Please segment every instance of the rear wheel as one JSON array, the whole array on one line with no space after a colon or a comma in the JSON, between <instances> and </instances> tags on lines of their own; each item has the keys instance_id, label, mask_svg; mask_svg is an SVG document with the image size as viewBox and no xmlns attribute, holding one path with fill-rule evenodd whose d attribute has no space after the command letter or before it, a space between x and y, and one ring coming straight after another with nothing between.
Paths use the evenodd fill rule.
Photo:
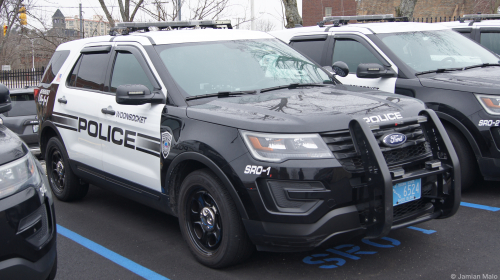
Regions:
<instances>
[{"instance_id":1,"label":"rear wheel","mask_svg":"<svg viewBox=\"0 0 500 280\"><path fill-rule=\"evenodd\" d=\"M89 185L87 183L81 182L79 178L74 175L69 164L66 151L64 147L58 138L54 137L47 142L45 158L47 173L49 182L54 195L61 201L69 201L82 199L87 194Z\"/></svg>"},{"instance_id":2,"label":"rear wheel","mask_svg":"<svg viewBox=\"0 0 500 280\"><path fill-rule=\"evenodd\" d=\"M235 205L228 192L217 177L207 169L192 172L186 178L182 184L179 196L179 221L182 234L195 258L201 263L212 268L220 268L236 264L245 260L252 254L254 247L247 235Z\"/></svg>"},{"instance_id":3,"label":"rear wheel","mask_svg":"<svg viewBox=\"0 0 500 280\"><path fill-rule=\"evenodd\" d=\"M459 159L461 176L461 189L465 190L471 187L474 183L477 178L478 174L478 167L475 155L467 140L456 128L449 125L444 125L447 132Z\"/></svg>"}]
</instances>

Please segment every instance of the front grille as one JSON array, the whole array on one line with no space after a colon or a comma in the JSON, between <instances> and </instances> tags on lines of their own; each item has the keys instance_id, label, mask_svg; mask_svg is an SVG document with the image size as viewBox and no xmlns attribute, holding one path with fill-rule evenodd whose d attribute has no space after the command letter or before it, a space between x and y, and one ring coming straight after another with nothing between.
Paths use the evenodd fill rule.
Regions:
<instances>
[{"instance_id":1,"label":"front grille","mask_svg":"<svg viewBox=\"0 0 500 280\"><path fill-rule=\"evenodd\" d=\"M372 131L378 142L383 155L388 166L391 166L410 161L430 155L431 151L429 143L426 141L425 136L419 124L411 125L375 130ZM349 131L340 131L336 132L322 133L321 136L334 155L346 170L351 171L359 171L363 170L363 162L360 155L356 150L351 136ZM397 147L385 147L380 139L385 133L396 132L405 134L407 138L406 142L402 145Z\"/></svg>"},{"instance_id":2,"label":"front grille","mask_svg":"<svg viewBox=\"0 0 500 280\"><path fill-rule=\"evenodd\" d=\"M425 208L426 204L422 198L396 206L393 207L393 216L394 220L396 220L401 217L408 215L409 215L422 209ZM431 190L427 190L422 193L422 197L426 196L431 194Z\"/></svg>"}]
</instances>

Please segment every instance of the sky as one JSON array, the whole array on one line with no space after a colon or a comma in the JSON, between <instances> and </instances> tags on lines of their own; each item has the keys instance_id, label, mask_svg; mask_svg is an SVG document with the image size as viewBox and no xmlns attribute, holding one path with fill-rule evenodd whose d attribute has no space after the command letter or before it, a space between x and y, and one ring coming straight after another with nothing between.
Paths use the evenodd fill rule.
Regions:
<instances>
[{"instance_id":1,"label":"sky","mask_svg":"<svg viewBox=\"0 0 500 280\"><path fill-rule=\"evenodd\" d=\"M97 0L34 0L33 12L39 17L43 18L47 22L51 22L51 17L58 8L67 17L73 17L78 15L79 11L78 7L81 2L84 14L83 18L91 19L93 15L105 15ZM254 0L254 4L256 24L268 23L272 26L274 30L284 29L283 22L283 13L281 0ZM229 0L229 4L220 19L231 19L234 26L242 18L250 19L251 15L250 0ZM114 18L119 18L118 12L119 10L117 0L105 0L105 3L113 7L109 7ZM139 12L134 21L153 21L153 19L145 14ZM189 8L186 4L182 10L182 19L187 21L189 13ZM302 14L302 0L297 0L299 13ZM240 27L250 29L250 23L243 23ZM40 27L35 21L28 18L28 23ZM166 3L167 7L171 7L171 3ZM164 0L167 2L177 0ZM189 0L193 2L198 0Z\"/></svg>"}]
</instances>

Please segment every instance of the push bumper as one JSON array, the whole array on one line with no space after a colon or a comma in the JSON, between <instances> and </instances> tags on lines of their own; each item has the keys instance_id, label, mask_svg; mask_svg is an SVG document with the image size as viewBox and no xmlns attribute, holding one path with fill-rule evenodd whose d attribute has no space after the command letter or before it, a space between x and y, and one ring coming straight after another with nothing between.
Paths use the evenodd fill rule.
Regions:
<instances>
[{"instance_id":1,"label":"push bumper","mask_svg":"<svg viewBox=\"0 0 500 280\"><path fill-rule=\"evenodd\" d=\"M362 120L352 120L349 127L353 141L363 160L364 170L362 174L361 184L352 188L364 188L368 193L369 201L353 201L352 205L334 209L328 212L314 223L289 223L249 220L243 221L249 235L258 250L279 252L288 251L307 251L322 244L338 242L360 235L370 238L379 238L387 235L390 231L437 218L446 218L455 214L458 209L461 197L460 180L460 171L457 157L450 140L436 114L431 110L422 110L419 115L427 117L427 121L421 121L423 118L405 119L403 123L407 125L419 123L431 149L433 159L439 159L441 166L418 169L398 176L389 170L376 138L367 123ZM422 194L422 198L414 203L422 203L417 209L401 213L401 207L406 207L411 203L393 206L393 186L399 183L422 178L422 183L430 192ZM378 129L382 129L402 125L402 123L380 123Z\"/></svg>"}]
</instances>

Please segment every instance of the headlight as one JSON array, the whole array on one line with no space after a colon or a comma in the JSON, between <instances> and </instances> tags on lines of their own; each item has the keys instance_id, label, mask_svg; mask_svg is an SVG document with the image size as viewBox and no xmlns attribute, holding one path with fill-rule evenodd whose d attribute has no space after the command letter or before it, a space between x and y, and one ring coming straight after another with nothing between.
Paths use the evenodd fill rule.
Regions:
<instances>
[{"instance_id":1,"label":"headlight","mask_svg":"<svg viewBox=\"0 0 500 280\"><path fill-rule=\"evenodd\" d=\"M27 155L19 159L7 164L0 166L0 198L8 196L22 189L32 186L38 187L40 185L41 181L38 170L37 170L34 159L31 153L28 153Z\"/></svg>"},{"instance_id":2,"label":"headlight","mask_svg":"<svg viewBox=\"0 0 500 280\"><path fill-rule=\"evenodd\" d=\"M485 95L475 94L476 97L485 110L490 114L495 115L500 115L500 96L490 95Z\"/></svg>"},{"instance_id":3,"label":"headlight","mask_svg":"<svg viewBox=\"0 0 500 280\"><path fill-rule=\"evenodd\" d=\"M317 134L272 134L244 131L240 131L244 140L246 145L254 158L262 161L279 162L291 159L306 159L329 158L333 158L334 157L322 138Z\"/></svg>"}]
</instances>

